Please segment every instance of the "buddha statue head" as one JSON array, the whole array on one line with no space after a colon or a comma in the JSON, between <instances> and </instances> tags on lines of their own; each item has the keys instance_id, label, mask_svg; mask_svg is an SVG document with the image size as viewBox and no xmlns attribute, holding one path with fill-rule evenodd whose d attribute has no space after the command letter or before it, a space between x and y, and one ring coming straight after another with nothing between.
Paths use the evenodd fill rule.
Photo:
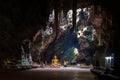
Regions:
<instances>
[{"instance_id":1,"label":"buddha statue head","mask_svg":"<svg viewBox=\"0 0 120 80\"><path fill-rule=\"evenodd\" d=\"M54 59L57 59L57 56L55 54Z\"/></svg>"}]
</instances>

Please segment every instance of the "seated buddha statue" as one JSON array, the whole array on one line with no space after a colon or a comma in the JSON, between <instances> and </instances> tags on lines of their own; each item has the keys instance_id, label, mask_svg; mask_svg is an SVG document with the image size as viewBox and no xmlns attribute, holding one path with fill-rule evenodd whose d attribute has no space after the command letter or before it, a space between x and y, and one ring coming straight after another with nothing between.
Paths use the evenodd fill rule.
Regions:
<instances>
[{"instance_id":1,"label":"seated buddha statue","mask_svg":"<svg viewBox=\"0 0 120 80\"><path fill-rule=\"evenodd\" d=\"M52 65L58 65L59 63L58 64L59 60L58 61L57 56L55 55L52 60Z\"/></svg>"}]
</instances>

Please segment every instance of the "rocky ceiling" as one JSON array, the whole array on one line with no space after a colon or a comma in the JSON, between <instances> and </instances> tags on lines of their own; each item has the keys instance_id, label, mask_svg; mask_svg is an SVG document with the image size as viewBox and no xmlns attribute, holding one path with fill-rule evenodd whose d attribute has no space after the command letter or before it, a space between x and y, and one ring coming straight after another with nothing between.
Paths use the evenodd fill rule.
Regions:
<instances>
[{"instance_id":1,"label":"rocky ceiling","mask_svg":"<svg viewBox=\"0 0 120 80\"><path fill-rule=\"evenodd\" d=\"M24 0L0 0L0 55L3 56L6 54L3 53L7 53L6 55L10 55L10 53L20 53L20 45L22 44L22 40L26 39L27 38L31 40L32 40L33 37L38 30L39 29L44 28L45 24L46 26L46 22L48 19L49 11L55 7L57 7L59 9L63 9L67 10L71 8L74 6L73 2L76 1L78 1L74 4L77 4L77 7L82 7L92 5L99 5L104 6L102 7L110 12L109 5L107 5L108 0L28 0L30 1Z\"/></svg>"}]
</instances>

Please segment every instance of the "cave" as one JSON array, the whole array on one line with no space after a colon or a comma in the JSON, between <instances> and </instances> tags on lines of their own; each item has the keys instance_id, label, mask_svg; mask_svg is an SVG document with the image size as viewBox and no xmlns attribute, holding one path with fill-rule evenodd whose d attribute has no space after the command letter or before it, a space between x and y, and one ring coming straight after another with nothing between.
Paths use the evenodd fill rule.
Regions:
<instances>
[{"instance_id":1,"label":"cave","mask_svg":"<svg viewBox=\"0 0 120 80\"><path fill-rule=\"evenodd\" d=\"M96 57L93 59L95 59L101 63L97 66L103 67L104 66L103 57L108 56L112 56L110 55L114 54L114 64L113 68L115 72L117 76L118 75L116 72L120 73L119 72L119 68L120 64L118 62L120 61L119 56L119 49L120 43L117 35L119 31L117 30L118 26L117 22L113 27L112 20L112 15L110 5L108 0L44 0L34 1L32 0L28 2L28 1L15 0L7 1L1 0L0 3L0 61L1 61L7 58L13 58L16 60L21 59L21 54L26 53L26 54L31 53L34 61L39 62L39 61L51 63L51 60L55 54L56 54L61 61L62 63L63 58L69 61L69 62L73 62L69 59L73 59L74 54L73 56L74 49L78 49L79 54L77 59L78 63L84 63L86 60L86 63L93 63L94 65L94 62L89 62L90 58ZM24 47L24 51L20 49ZM72 53L69 56L68 53ZM68 58L66 57L71 56Z\"/></svg>"}]
</instances>

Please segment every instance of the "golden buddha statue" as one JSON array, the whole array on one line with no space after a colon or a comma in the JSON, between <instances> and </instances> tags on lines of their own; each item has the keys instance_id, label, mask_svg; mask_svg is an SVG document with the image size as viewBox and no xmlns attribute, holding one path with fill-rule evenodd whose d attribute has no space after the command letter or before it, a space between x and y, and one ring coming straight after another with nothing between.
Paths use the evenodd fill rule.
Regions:
<instances>
[{"instance_id":1,"label":"golden buddha statue","mask_svg":"<svg viewBox=\"0 0 120 80\"><path fill-rule=\"evenodd\" d=\"M58 65L59 59L58 61L56 54L52 60L52 65Z\"/></svg>"}]
</instances>

